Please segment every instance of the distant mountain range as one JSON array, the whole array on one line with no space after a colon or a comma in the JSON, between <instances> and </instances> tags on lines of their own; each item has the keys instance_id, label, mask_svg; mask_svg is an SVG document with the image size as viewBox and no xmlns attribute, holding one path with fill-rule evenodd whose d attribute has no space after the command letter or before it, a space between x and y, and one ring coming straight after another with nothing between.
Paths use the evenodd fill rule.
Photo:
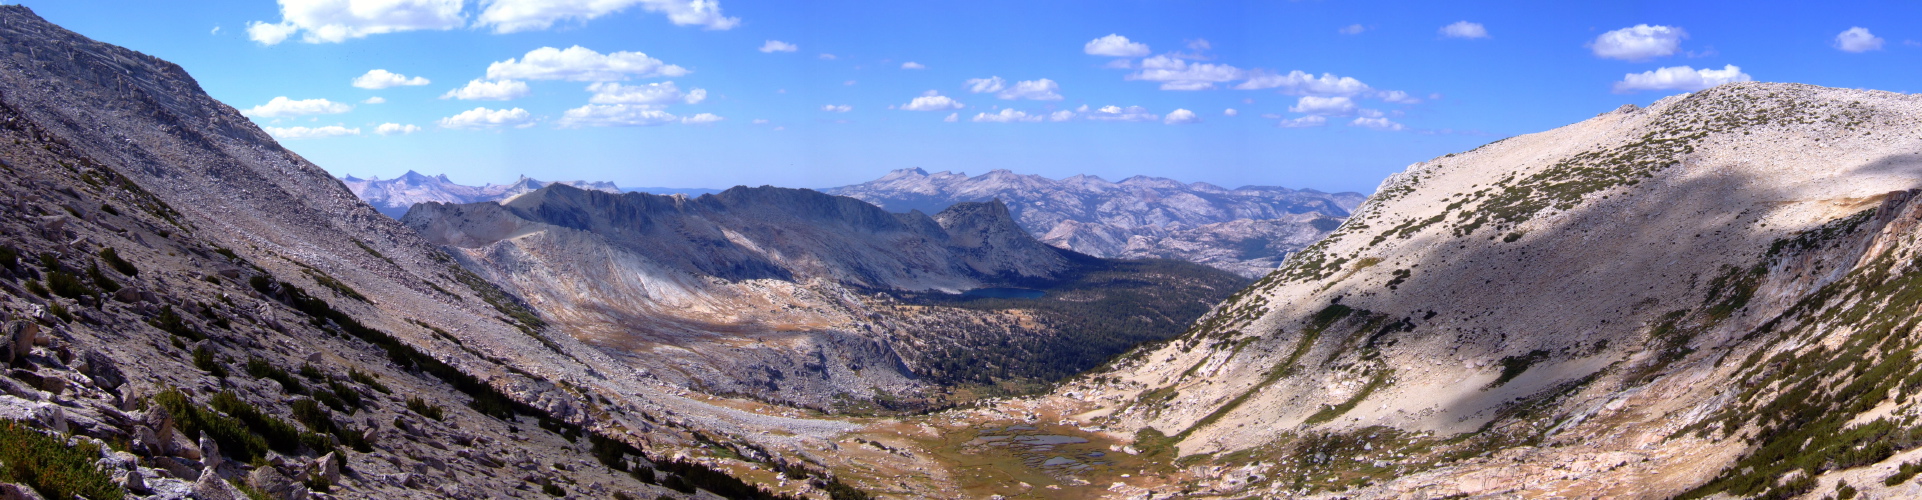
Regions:
<instances>
[{"instance_id":1,"label":"distant mountain range","mask_svg":"<svg viewBox=\"0 0 1922 500\"><path fill-rule=\"evenodd\" d=\"M1165 178L1134 176L1115 183L1087 174L1057 180L998 169L978 176L943 171L934 174L915 168L896 170L875 181L824 190L829 193L861 199L893 211L920 210L931 213L956 203L998 199L1006 203L1019 224L1047 244L1103 258L1171 258L1205 264L1249 277L1260 277L1276 267L1284 257L1332 232L1367 196L1351 192L1336 193L1263 186L1248 186L1230 189L1206 183L1185 183Z\"/></svg>"},{"instance_id":2,"label":"distant mountain range","mask_svg":"<svg viewBox=\"0 0 1922 500\"><path fill-rule=\"evenodd\" d=\"M1115 183L1089 174L1056 180L998 169L979 176L948 172L931 173L914 168L896 170L872 182L820 190L826 193L860 199L897 214L917 210L932 215L958 203L1001 200L1021 227L1049 245L1098 257L1127 259L1158 258L1192 261L1255 279L1266 274L1288 256L1333 231L1366 196L1351 192L1334 193L1264 186L1247 186L1231 189L1201 182L1185 183L1166 178L1134 176ZM514 183L467 186L450 182L445 175L429 176L413 172L388 180L343 177L344 184L383 214L399 219L415 204L429 202L457 204L507 200L551 184L525 177ZM639 192L695 196L721 192L713 189L650 188L621 188L610 182L565 181L558 184L608 193Z\"/></svg>"},{"instance_id":3,"label":"distant mountain range","mask_svg":"<svg viewBox=\"0 0 1922 500\"><path fill-rule=\"evenodd\" d=\"M584 189L614 193L629 192L644 192L663 195L678 194L696 195L719 192L718 190L694 188L621 188L608 181L568 181L546 182L523 176L515 182L507 184L488 184L480 186L467 186L452 182L445 174L428 176L411 170L401 176L384 180L377 177L362 179L350 175L340 178L352 192L384 214L397 219L404 215L414 204L429 202L454 203L472 203L486 201L500 201L539 189L549 184L558 183Z\"/></svg>"}]
</instances>

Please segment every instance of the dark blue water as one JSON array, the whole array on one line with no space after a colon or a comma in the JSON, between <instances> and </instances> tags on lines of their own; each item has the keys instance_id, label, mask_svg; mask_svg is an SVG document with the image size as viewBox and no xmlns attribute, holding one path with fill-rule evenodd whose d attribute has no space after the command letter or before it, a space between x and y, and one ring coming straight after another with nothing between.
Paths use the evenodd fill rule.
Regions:
<instances>
[{"instance_id":1,"label":"dark blue water","mask_svg":"<svg viewBox=\"0 0 1922 500\"><path fill-rule=\"evenodd\" d=\"M1016 299L1031 299L1045 297L1046 291L1016 288L981 288L966 291L962 295L969 298L993 298Z\"/></svg>"}]
</instances>

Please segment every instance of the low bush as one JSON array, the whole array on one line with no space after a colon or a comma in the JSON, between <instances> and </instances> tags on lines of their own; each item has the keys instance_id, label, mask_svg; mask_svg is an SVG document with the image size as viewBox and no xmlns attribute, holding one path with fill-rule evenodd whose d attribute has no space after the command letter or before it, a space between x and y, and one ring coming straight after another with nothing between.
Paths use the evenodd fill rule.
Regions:
<instances>
[{"instance_id":1,"label":"low bush","mask_svg":"<svg viewBox=\"0 0 1922 500\"><path fill-rule=\"evenodd\" d=\"M406 402L407 408L411 411L422 416L438 421L444 419L444 409L440 406L432 404L418 397L409 397Z\"/></svg>"},{"instance_id":2,"label":"low bush","mask_svg":"<svg viewBox=\"0 0 1922 500\"><path fill-rule=\"evenodd\" d=\"M47 287L54 295L77 300L92 294L93 290L84 283L77 277L63 271L52 271L47 274Z\"/></svg>"},{"instance_id":3,"label":"low bush","mask_svg":"<svg viewBox=\"0 0 1922 500\"><path fill-rule=\"evenodd\" d=\"M210 374L220 378L225 378L228 374L224 366L219 363L213 351L206 346L202 345L193 351L192 356L194 366Z\"/></svg>"},{"instance_id":4,"label":"low bush","mask_svg":"<svg viewBox=\"0 0 1922 500\"><path fill-rule=\"evenodd\" d=\"M21 423L12 421L0 421L0 482L23 484L32 488L43 497L61 499L80 497L96 499L123 498L127 493L114 484L110 476L95 465L100 453L93 445L70 447L66 445L66 440L39 432Z\"/></svg>"},{"instance_id":5,"label":"low bush","mask_svg":"<svg viewBox=\"0 0 1922 500\"><path fill-rule=\"evenodd\" d=\"M103 261L107 262L108 266L120 274L131 277L138 275L139 271L134 265L118 256L117 252L113 247L104 248L99 252L99 256Z\"/></svg>"},{"instance_id":6,"label":"low bush","mask_svg":"<svg viewBox=\"0 0 1922 500\"><path fill-rule=\"evenodd\" d=\"M249 374L257 379L263 378L278 381L286 392L294 394L302 394L306 392L301 382L286 371L261 358L251 357L246 364L246 368Z\"/></svg>"}]
</instances>

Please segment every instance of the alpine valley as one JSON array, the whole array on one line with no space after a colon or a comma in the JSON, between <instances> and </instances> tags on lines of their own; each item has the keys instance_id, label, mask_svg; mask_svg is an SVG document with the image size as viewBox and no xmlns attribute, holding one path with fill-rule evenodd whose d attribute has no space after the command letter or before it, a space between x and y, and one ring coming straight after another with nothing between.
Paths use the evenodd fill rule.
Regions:
<instances>
[{"instance_id":1,"label":"alpine valley","mask_svg":"<svg viewBox=\"0 0 1922 500\"><path fill-rule=\"evenodd\" d=\"M72 33L17 5L0 9L0 309L0 496L7 498L1325 498L1918 498L1922 468L1922 315L1922 95L1773 83L1733 82L1413 164L1368 195L1126 179L896 171L875 182L824 191L741 186L720 192L648 194L582 181L460 187L442 176L342 181L287 149L172 63Z\"/></svg>"}]
</instances>

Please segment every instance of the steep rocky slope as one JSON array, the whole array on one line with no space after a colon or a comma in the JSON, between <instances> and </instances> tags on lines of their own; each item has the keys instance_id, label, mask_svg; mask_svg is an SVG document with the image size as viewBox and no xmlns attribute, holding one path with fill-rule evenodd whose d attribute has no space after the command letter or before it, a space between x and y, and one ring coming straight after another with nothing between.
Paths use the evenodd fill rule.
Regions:
<instances>
[{"instance_id":1,"label":"steep rocky slope","mask_svg":"<svg viewBox=\"0 0 1922 500\"><path fill-rule=\"evenodd\" d=\"M1922 182L1922 96L1784 84L1740 83L1661 100L1645 110L1628 106L1561 129L1511 138L1415 165L1392 178L1337 231L1217 308L1180 339L1141 351L1060 391L1050 402L1134 440L1133 449L1179 461L1174 487L1212 495L1389 498L1461 496L1814 498L1839 494L1842 482L1875 498L1910 497L1922 491L1913 480L1922 428L1917 427L1918 276L1917 188Z\"/></svg>"},{"instance_id":2,"label":"steep rocky slope","mask_svg":"<svg viewBox=\"0 0 1922 500\"><path fill-rule=\"evenodd\" d=\"M756 416L675 395L676 389L591 367L614 363L599 351L547 329L539 318L397 222L380 215L319 168L280 147L232 108L212 99L178 66L60 29L18 5L0 9L0 133L0 360L10 366L0 381L0 476L63 499L68 491L109 498L117 489L166 498L235 498L230 483L257 487L277 498L299 498L311 488L349 497L418 498L544 497L564 491L587 496L698 496L698 488L742 497L759 493L709 465L794 493L841 488L819 470L772 454L809 445L824 450L843 423ZM773 428L786 434L748 448L728 436Z\"/></svg>"},{"instance_id":3,"label":"steep rocky slope","mask_svg":"<svg viewBox=\"0 0 1922 500\"><path fill-rule=\"evenodd\" d=\"M361 179L350 175L340 179L350 191L381 213L397 219L404 215L415 204L427 202L456 203L469 203L503 200L536 190L551 183L522 176L518 181L508 184L488 184L480 186L467 186L454 183L443 174L431 177L411 171L392 179ZM581 188L616 193L623 191L613 183L602 181L561 181L556 183Z\"/></svg>"},{"instance_id":4,"label":"steep rocky slope","mask_svg":"<svg viewBox=\"0 0 1922 500\"><path fill-rule=\"evenodd\" d=\"M1058 180L997 170L975 177L945 171L931 174L919 168L896 170L875 181L825 190L829 193L862 199L893 211L939 211L955 203L1000 200L1007 204L1020 225L1049 244L1102 258L1174 258L1209 265L1255 279L1274 269L1286 254L1301 249L1334 229L1365 197L1357 193L1335 193L1257 186L1228 189L1204 183L1185 184L1170 179L1136 176L1115 183L1085 174Z\"/></svg>"},{"instance_id":5,"label":"steep rocky slope","mask_svg":"<svg viewBox=\"0 0 1922 500\"><path fill-rule=\"evenodd\" d=\"M553 185L501 203L419 204L402 221L517 293L563 330L624 359L649 377L718 394L741 394L828 409L859 403L937 397L928 385L1059 377L1089 367L1137 342L1165 338L1244 281L1198 266L1169 263L1113 263L1044 245L1023 231L1000 202L957 204L931 217L916 211L896 215L856 199L786 188L739 188L697 198L634 193L617 195ZM1154 318L1116 311L1108 323L1092 323L1074 313L1125 304L1156 312ZM981 289L1033 296L971 296Z\"/></svg>"}]
</instances>

